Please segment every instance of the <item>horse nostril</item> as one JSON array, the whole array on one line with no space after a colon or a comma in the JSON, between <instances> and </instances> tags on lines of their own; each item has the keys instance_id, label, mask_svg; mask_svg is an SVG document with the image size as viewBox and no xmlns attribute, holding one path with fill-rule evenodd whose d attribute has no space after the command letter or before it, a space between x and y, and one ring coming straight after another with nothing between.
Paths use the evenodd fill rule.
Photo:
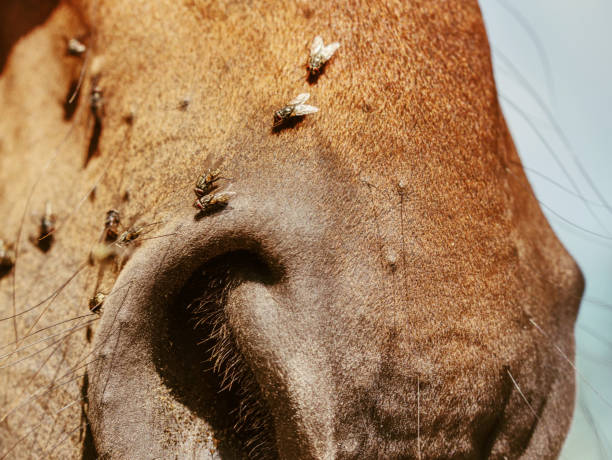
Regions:
<instances>
[{"instance_id":1,"label":"horse nostril","mask_svg":"<svg viewBox=\"0 0 612 460\"><path fill-rule=\"evenodd\" d=\"M246 250L238 250L213 258L194 272L172 304L168 306L161 328L166 324L167 328L161 331L154 359L158 372L176 399L198 416L207 420L213 428L220 443L232 451L239 451L274 459L274 428L265 400L249 366L237 346L232 329L225 316L225 305L232 290L243 282L254 282L271 285L279 280L279 274L274 272L261 256Z\"/></svg>"}]
</instances>

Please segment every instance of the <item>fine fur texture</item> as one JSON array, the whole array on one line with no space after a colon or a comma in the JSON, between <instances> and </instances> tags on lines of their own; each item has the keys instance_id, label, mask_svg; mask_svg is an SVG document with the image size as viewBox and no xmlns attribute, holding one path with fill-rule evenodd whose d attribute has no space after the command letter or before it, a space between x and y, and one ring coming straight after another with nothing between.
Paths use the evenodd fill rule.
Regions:
<instances>
[{"instance_id":1,"label":"fine fur texture","mask_svg":"<svg viewBox=\"0 0 612 460\"><path fill-rule=\"evenodd\" d=\"M574 374L563 358L574 359L573 327L584 284L580 270L550 229L526 180L498 103L485 30L476 0L350 1L175 1L81 0L46 2L34 16L11 0L1 5L0 66L0 237L16 247L16 266L0 279L0 335L7 354L0 370L0 457L115 458L238 458L253 455L287 458L555 458L562 446L573 412ZM194 183L207 169L219 167L224 173L219 192L233 193L226 207L202 214L193 208ZM342 44L315 80L308 77L309 45L316 34ZM320 111L273 129L273 113L301 92ZM121 212L122 230L143 229L125 246L101 243L105 215L111 208ZM28 238L40 232L31 214L41 212L50 200L56 219L52 245L43 253ZM101 316L89 314L88 301L99 292L106 294ZM76 57L65 50L72 36L84 42L88 51ZM212 269L223 266L228 277ZM44 336L47 341L24 348Z\"/></svg>"}]
</instances>

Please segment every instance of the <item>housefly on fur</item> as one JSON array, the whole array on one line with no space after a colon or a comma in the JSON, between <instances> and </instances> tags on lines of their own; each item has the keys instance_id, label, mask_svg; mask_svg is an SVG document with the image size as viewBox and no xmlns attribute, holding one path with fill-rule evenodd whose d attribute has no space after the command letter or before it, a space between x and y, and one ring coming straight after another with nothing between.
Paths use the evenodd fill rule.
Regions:
<instances>
[{"instance_id":1,"label":"housefly on fur","mask_svg":"<svg viewBox=\"0 0 612 460\"><path fill-rule=\"evenodd\" d=\"M216 211L226 207L229 201L235 194L232 192L225 192L218 194L211 194L200 197L196 199L194 203L194 207L198 209L203 213L207 213Z\"/></svg>"},{"instance_id":2,"label":"housefly on fur","mask_svg":"<svg viewBox=\"0 0 612 460\"><path fill-rule=\"evenodd\" d=\"M222 178L220 169L209 169L206 173L201 175L196 183L194 190L197 197L202 197L209 194L213 191L218 188L217 181Z\"/></svg>"},{"instance_id":3,"label":"housefly on fur","mask_svg":"<svg viewBox=\"0 0 612 460\"><path fill-rule=\"evenodd\" d=\"M286 105L274 113L274 122L273 126L276 127L282 124L291 117L302 116L318 112L319 108L304 104L310 97L310 93L302 93L292 100Z\"/></svg>"},{"instance_id":4,"label":"housefly on fur","mask_svg":"<svg viewBox=\"0 0 612 460\"><path fill-rule=\"evenodd\" d=\"M105 102L102 87L99 83L100 75L95 74L91 81L91 88L89 96L89 103L91 114L93 115L94 121L93 129L90 135L89 142L85 159L85 165L86 167L92 157L99 152L99 143L102 131L102 121L104 114L104 108ZM95 60L92 64L92 68L95 68L94 64L98 65ZM101 62L99 59L97 63Z\"/></svg>"},{"instance_id":5,"label":"housefly on fur","mask_svg":"<svg viewBox=\"0 0 612 460\"><path fill-rule=\"evenodd\" d=\"M112 209L107 211L104 223L104 231L103 235L102 240L109 242L116 241L119 234L120 214L117 210Z\"/></svg>"},{"instance_id":6,"label":"housefly on fur","mask_svg":"<svg viewBox=\"0 0 612 460\"><path fill-rule=\"evenodd\" d=\"M153 222L153 223L130 227L129 229L120 234L115 243L116 246L123 247L130 245L140 238L144 233L148 233L151 231L150 227L161 224L163 222ZM158 238L156 237L150 237L149 239Z\"/></svg>"},{"instance_id":7,"label":"housefly on fur","mask_svg":"<svg viewBox=\"0 0 612 460\"><path fill-rule=\"evenodd\" d=\"M101 313L101 309L106 297L106 295L100 292L97 292L89 301L89 308L90 312L95 313Z\"/></svg>"},{"instance_id":8,"label":"housefly on fur","mask_svg":"<svg viewBox=\"0 0 612 460\"><path fill-rule=\"evenodd\" d=\"M116 245L121 246L126 246L134 241L140 237L145 227L141 226L142 227L133 227L125 231L117 238Z\"/></svg>"},{"instance_id":9,"label":"housefly on fur","mask_svg":"<svg viewBox=\"0 0 612 460\"><path fill-rule=\"evenodd\" d=\"M102 119L103 100L103 93L102 89L97 82L94 82L90 95L90 107L91 111L95 118L98 122Z\"/></svg>"},{"instance_id":10,"label":"housefly on fur","mask_svg":"<svg viewBox=\"0 0 612 460\"><path fill-rule=\"evenodd\" d=\"M100 242L93 247L89 257L90 265L106 263L117 259L121 265L127 260L138 245L141 240L163 237L168 235L155 236L150 238L141 238L142 235L149 232L148 228L161 223L162 222L156 222L137 226L132 226L117 236L115 242L110 242L104 239L104 234Z\"/></svg>"},{"instance_id":11,"label":"housefly on fur","mask_svg":"<svg viewBox=\"0 0 612 460\"><path fill-rule=\"evenodd\" d=\"M7 244L0 238L0 276L1 276L9 272L15 263L15 253L11 246Z\"/></svg>"},{"instance_id":12,"label":"housefly on fur","mask_svg":"<svg viewBox=\"0 0 612 460\"><path fill-rule=\"evenodd\" d=\"M340 42L334 42L325 46L322 37L316 36L313 40L310 49L310 55L307 66L308 71L312 75L317 75L325 64L333 55L340 46Z\"/></svg>"},{"instance_id":13,"label":"housefly on fur","mask_svg":"<svg viewBox=\"0 0 612 460\"><path fill-rule=\"evenodd\" d=\"M125 262L128 259L132 252L137 239L142 235L145 226L133 227L121 233L117 238L115 242L110 244L102 242L95 245L90 254L89 259L90 264L93 265L97 263L104 263L115 260L119 257L121 263Z\"/></svg>"},{"instance_id":14,"label":"housefly on fur","mask_svg":"<svg viewBox=\"0 0 612 460\"><path fill-rule=\"evenodd\" d=\"M191 102L191 98L189 96L185 96L179 103L178 106L177 106L179 110L184 111L185 111L188 109Z\"/></svg>"},{"instance_id":15,"label":"housefly on fur","mask_svg":"<svg viewBox=\"0 0 612 460\"><path fill-rule=\"evenodd\" d=\"M104 102L104 92L100 83L100 75L97 74L92 77L91 82L91 90L89 94L89 108L95 119L99 124L102 119Z\"/></svg>"},{"instance_id":16,"label":"housefly on fur","mask_svg":"<svg viewBox=\"0 0 612 460\"><path fill-rule=\"evenodd\" d=\"M87 49L85 45L80 41L76 38L70 38L67 44L67 50L68 54L75 56L81 56Z\"/></svg>"},{"instance_id":17,"label":"housefly on fur","mask_svg":"<svg viewBox=\"0 0 612 460\"><path fill-rule=\"evenodd\" d=\"M56 217L52 212L51 204L48 200L45 205L45 211L41 219L40 224L40 230L39 241L47 238L51 238L55 228Z\"/></svg>"},{"instance_id":18,"label":"housefly on fur","mask_svg":"<svg viewBox=\"0 0 612 460\"><path fill-rule=\"evenodd\" d=\"M45 209L43 215L38 219L39 232L37 236L33 235L28 239L42 251L45 253L50 250L54 237L56 218L52 211L51 204L48 200L45 205Z\"/></svg>"}]
</instances>

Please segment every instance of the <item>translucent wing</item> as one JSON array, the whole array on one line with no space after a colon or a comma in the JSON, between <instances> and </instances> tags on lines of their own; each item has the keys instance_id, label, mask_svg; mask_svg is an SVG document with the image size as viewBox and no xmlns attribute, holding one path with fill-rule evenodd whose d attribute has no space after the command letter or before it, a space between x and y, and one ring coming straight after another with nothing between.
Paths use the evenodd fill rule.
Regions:
<instances>
[{"instance_id":1,"label":"translucent wing","mask_svg":"<svg viewBox=\"0 0 612 460\"><path fill-rule=\"evenodd\" d=\"M211 204L224 204L230 201L230 199L234 197L237 193L228 191L227 192L223 192L213 196L212 201L211 199Z\"/></svg>"},{"instance_id":2,"label":"translucent wing","mask_svg":"<svg viewBox=\"0 0 612 460\"><path fill-rule=\"evenodd\" d=\"M339 48L340 44L339 42L333 42L326 46L322 48L322 49L320 53L323 58L323 62L329 60L338 48Z\"/></svg>"},{"instance_id":3,"label":"translucent wing","mask_svg":"<svg viewBox=\"0 0 612 460\"><path fill-rule=\"evenodd\" d=\"M310 114L318 112L319 109L316 107L304 104L299 104L301 105L297 105L294 109L293 115L296 116L301 116Z\"/></svg>"},{"instance_id":4,"label":"translucent wing","mask_svg":"<svg viewBox=\"0 0 612 460\"><path fill-rule=\"evenodd\" d=\"M324 44L323 40L321 36L316 36L314 38L310 48L310 52L311 56L312 56L320 52L323 48Z\"/></svg>"},{"instance_id":5,"label":"translucent wing","mask_svg":"<svg viewBox=\"0 0 612 460\"><path fill-rule=\"evenodd\" d=\"M311 94L307 93L302 93L288 103L288 105L298 105L302 104L308 100Z\"/></svg>"}]
</instances>

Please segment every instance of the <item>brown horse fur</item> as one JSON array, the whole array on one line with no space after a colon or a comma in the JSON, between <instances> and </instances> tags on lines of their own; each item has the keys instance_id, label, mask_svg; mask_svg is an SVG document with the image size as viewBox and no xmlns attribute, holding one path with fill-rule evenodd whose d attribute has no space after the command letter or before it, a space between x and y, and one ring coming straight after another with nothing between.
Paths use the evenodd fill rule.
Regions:
<instances>
[{"instance_id":1,"label":"brown horse fur","mask_svg":"<svg viewBox=\"0 0 612 460\"><path fill-rule=\"evenodd\" d=\"M573 327L583 287L581 272L550 229L525 178L498 103L484 26L476 0L346 1L54 1L32 4L11 0L2 4L0 99L0 237L17 245L17 265L0 282L0 337L7 353L54 333L58 336L2 359L10 365L43 348L42 352L0 370L0 457L233 458L245 455L288 458L555 458L561 447L574 410L574 374L562 355L573 358ZM141 226L138 240L116 251L114 261L88 263L90 250L98 243L108 209L119 209L124 229ZM196 217L192 189L199 175L216 164L224 171L220 187L236 193L225 209ZM342 45L316 81L307 81L308 44L316 34ZM272 131L273 112L303 91L321 111ZM57 220L52 247L45 254L27 239L39 228L31 215L43 213L46 200L52 201ZM97 292L107 293L100 321L64 334L60 331L89 320L88 300ZM81 57L65 53L68 38L79 37L89 48ZM90 94L103 99L91 108ZM83 76L75 100L67 102Z\"/></svg>"}]
</instances>

